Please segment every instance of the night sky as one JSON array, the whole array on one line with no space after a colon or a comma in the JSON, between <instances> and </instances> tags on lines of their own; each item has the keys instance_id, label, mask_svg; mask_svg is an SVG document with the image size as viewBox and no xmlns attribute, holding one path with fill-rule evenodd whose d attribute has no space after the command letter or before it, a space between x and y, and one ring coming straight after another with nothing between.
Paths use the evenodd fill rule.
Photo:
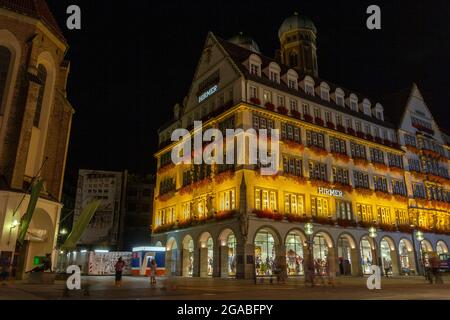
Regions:
<instances>
[{"instance_id":1,"label":"night sky","mask_svg":"<svg viewBox=\"0 0 450 320\"><path fill-rule=\"evenodd\" d=\"M450 4L449 0L405 1L351 1L347 0L325 1L178 1L160 1L48 0L51 9L63 30L70 46L67 57L72 63L68 86L68 96L75 109L68 157L66 183L75 183L78 168L113 170L125 170L140 173L154 173L156 163L152 155L157 150L157 128L171 118L173 105L187 94L208 30L226 39L241 31L253 37L265 55L272 56L279 45L277 34L282 21L296 11L312 19L318 30L318 54L319 76L343 87L375 97L410 86L413 81L417 83L440 126L450 128L449 106ZM66 7L71 4L78 4L82 11L82 30L73 31L66 30ZM382 12L382 30L371 31L366 28L366 8L372 4L380 5Z\"/></svg>"}]
</instances>

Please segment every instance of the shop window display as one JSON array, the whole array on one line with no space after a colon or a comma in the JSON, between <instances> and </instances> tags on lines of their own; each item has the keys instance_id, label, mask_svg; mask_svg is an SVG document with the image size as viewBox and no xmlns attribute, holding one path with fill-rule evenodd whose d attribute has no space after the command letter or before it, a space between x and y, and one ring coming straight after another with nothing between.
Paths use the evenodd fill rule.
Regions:
<instances>
[{"instance_id":1,"label":"shop window display","mask_svg":"<svg viewBox=\"0 0 450 320\"><path fill-rule=\"evenodd\" d=\"M327 265L328 247L326 241L324 237L320 235L316 235L313 240L314 243L313 247L314 267L314 271L316 275L326 275L327 271Z\"/></svg>"},{"instance_id":2,"label":"shop window display","mask_svg":"<svg viewBox=\"0 0 450 320\"><path fill-rule=\"evenodd\" d=\"M350 242L347 238L343 237L341 237L338 242L338 249L339 273L342 275L351 275L351 249Z\"/></svg>"},{"instance_id":3,"label":"shop window display","mask_svg":"<svg viewBox=\"0 0 450 320\"><path fill-rule=\"evenodd\" d=\"M392 274L392 265L391 252L390 247L388 241L384 239L385 240L382 240L380 244L382 265L384 274L386 275L386 271L388 275Z\"/></svg>"},{"instance_id":4,"label":"shop window display","mask_svg":"<svg viewBox=\"0 0 450 320\"><path fill-rule=\"evenodd\" d=\"M448 251L446 244L441 241L439 241L436 246L436 251L438 255L440 254L447 253Z\"/></svg>"},{"instance_id":5,"label":"shop window display","mask_svg":"<svg viewBox=\"0 0 450 320\"><path fill-rule=\"evenodd\" d=\"M363 274L372 274L370 270L371 266L373 262L372 249L370 242L367 238L363 238L360 243L361 263Z\"/></svg>"},{"instance_id":6,"label":"shop window display","mask_svg":"<svg viewBox=\"0 0 450 320\"><path fill-rule=\"evenodd\" d=\"M231 277L236 275L236 238L233 233L228 236L227 244L228 248L228 273Z\"/></svg>"},{"instance_id":7,"label":"shop window display","mask_svg":"<svg viewBox=\"0 0 450 320\"><path fill-rule=\"evenodd\" d=\"M304 274L303 265L303 247L300 235L294 233L290 233L286 239L286 249L287 271L289 276L298 276Z\"/></svg>"},{"instance_id":8,"label":"shop window display","mask_svg":"<svg viewBox=\"0 0 450 320\"><path fill-rule=\"evenodd\" d=\"M210 237L209 237L207 242L208 254L208 276L212 276L213 272L213 239Z\"/></svg>"},{"instance_id":9,"label":"shop window display","mask_svg":"<svg viewBox=\"0 0 450 320\"><path fill-rule=\"evenodd\" d=\"M192 239L190 239L188 245L188 253L189 259L188 264L189 262L188 269L188 276L191 277L193 276L193 272L194 252L194 243Z\"/></svg>"},{"instance_id":10,"label":"shop window display","mask_svg":"<svg viewBox=\"0 0 450 320\"><path fill-rule=\"evenodd\" d=\"M265 231L261 231L256 235L255 242L255 260L256 276L269 276L273 274L273 266L275 259L275 245L273 236L269 232Z\"/></svg>"}]
</instances>

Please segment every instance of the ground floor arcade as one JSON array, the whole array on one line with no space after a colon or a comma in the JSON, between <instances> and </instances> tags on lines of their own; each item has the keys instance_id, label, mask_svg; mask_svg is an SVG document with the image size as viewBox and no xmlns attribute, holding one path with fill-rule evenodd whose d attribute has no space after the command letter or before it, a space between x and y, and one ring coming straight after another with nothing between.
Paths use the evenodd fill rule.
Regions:
<instances>
[{"instance_id":1,"label":"ground floor arcade","mask_svg":"<svg viewBox=\"0 0 450 320\"><path fill-rule=\"evenodd\" d=\"M293 223L250 217L247 230L242 230L239 219L210 223L160 234L155 234L152 239L152 245L166 246L166 272L172 275L188 277L231 277L251 279L255 277L270 276L280 269L285 270L288 276L303 276L306 270L312 270L317 274L335 273L337 275L359 276L370 273L370 265L375 264L379 265L391 275L421 274L428 252L449 252L450 236L425 233L425 239L419 243L410 233L378 231L376 238L369 237L368 229L314 224L314 232L310 239L306 234L303 223Z\"/></svg>"}]
</instances>

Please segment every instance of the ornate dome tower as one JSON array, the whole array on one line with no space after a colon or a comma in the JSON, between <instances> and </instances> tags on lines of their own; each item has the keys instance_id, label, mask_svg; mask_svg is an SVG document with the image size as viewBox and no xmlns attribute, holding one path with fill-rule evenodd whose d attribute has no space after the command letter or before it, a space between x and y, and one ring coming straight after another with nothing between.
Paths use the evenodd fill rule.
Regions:
<instances>
[{"instance_id":1,"label":"ornate dome tower","mask_svg":"<svg viewBox=\"0 0 450 320\"><path fill-rule=\"evenodd\" d=\"M279 29L278 34L281 46L281 62L302 73L308 74L316 77L318 76L318 72L316 48L316 40L317 30L314 24L311 20L304 16L294 13L294 15L286 18Z\"/></svg>"},{"instance_id":2,"label":"ornate dome tower","mask_svg":"<svg viewBox=\"0 0 450 320\"><path fill-rule=\"evenodd\" d=\"M260 50L258 44L250 37L240 32L240 33L230 38L228 41L237 45L243 47L256 53L260 53Z\"/></svg>"}]
</instances>

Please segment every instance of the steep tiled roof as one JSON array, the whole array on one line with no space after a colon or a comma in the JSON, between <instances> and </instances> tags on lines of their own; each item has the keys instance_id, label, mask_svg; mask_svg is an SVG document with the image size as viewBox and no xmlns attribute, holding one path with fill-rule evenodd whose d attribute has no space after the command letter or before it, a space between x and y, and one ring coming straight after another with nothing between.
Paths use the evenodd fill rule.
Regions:
<instances>
[{"instance_id":1,"label":"steep tiled roof","mask_svg":"<svg viewBox=\"0 0 450 320\"><path fill-rule=\"evenodd\" d=\"M368 116L361 112L357 112L345 107L338 106L332 101L323 100L319 97L309 95L301 90L295 90L290 88L282 82L279 84L272 81L264 75L260 77L250 73L248 69L243 64L253 52L247 49L234 44L219 37L215 36L219 43L223 47L246 78L256 82L260 83L305 99L351 115L358 118L390 128L394 128L396 126L389 121L382 121L374 117ZM333 92L337 88L341 88L347 97L352 93L356 95L359 101L366 99L370 101L373 108L378 101L370 98L361 94L347 89L320 78L311 76L317 85L323 82L327 83L330 87L330 92ZM280 66L282 75L286 73L290 68L273 59L261 54L256 54L261 58L262 64L261 70L265 68L272 62L276 62ZM302 78L301 73L298 77Z\"/></svg>"},{"instance_id":2,"label":"steep tiled roof","mask_svg":"<svg viewBox=\"0 0 450 320\"><path fill-rule=\"evenodd\" d=\"M0 0L0 7L40 20L63 41L66 42L63 34L50 10L45 0Z\"/></svg>"}]
</instances>

